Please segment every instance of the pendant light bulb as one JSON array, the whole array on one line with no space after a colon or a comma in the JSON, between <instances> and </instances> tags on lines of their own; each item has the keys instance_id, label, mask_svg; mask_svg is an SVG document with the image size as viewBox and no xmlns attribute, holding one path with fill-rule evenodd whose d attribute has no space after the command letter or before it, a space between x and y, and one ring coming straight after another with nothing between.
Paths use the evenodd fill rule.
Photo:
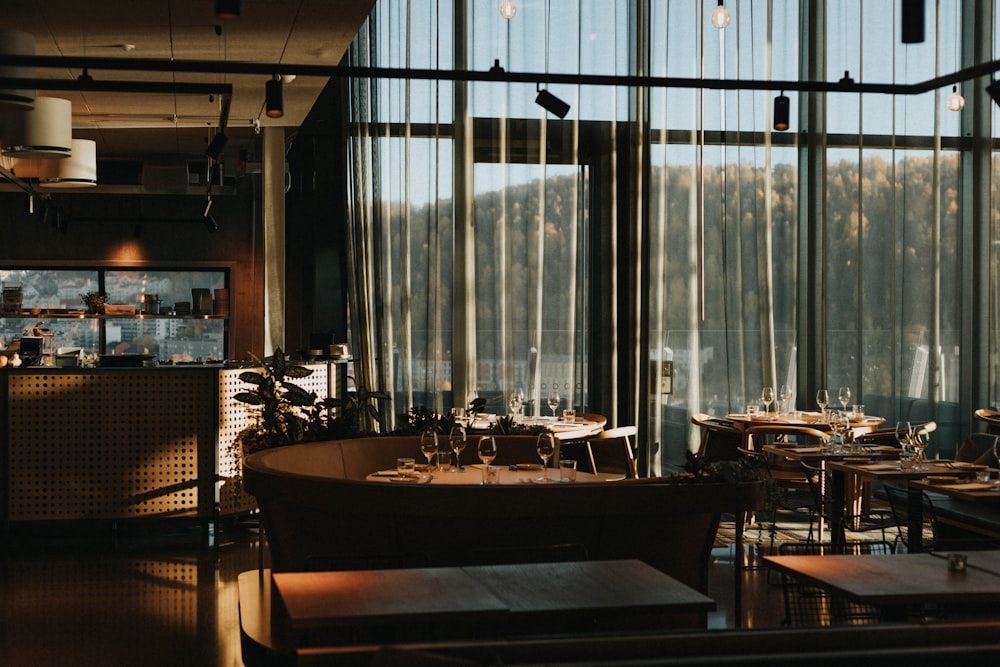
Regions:
<instances>
[{"instance_id":1,"label":"pendant light bulb","mask_svg":"<svg viewBox=\"0 0 1000 667\"><path fill-rule=\"evenodd\" d=\"M513 19L516 14L517 8L516 4L511 0L504 0L500 5L499 11L502 17L508 20Z\"/></svg>"},{"instance_id":2,"label":"pendant light bulb","mask_svg":"<svg viewBox=\"0 0 1000 667\"><path fill-rule=\"evenodd\" d=\"M964 107L965 103L965 99L958 91L957 85L953 85L952 93L947 101L947 105L948 109L954 112L960 112Z\"/></svg>"},{"instance_id":3,"label":"pendant light bulb","mask_svg":"<svg viewBox=\"0 0 1000 667\"><path fill-rule=\"evenodd\" d=\"M790 117L790 99L782 92L774 99L773 124L774 129L778 131L784 131L789 129Z\"/></svg>"},{"instance_id":4,"label":"pendant light bulb","mask_svg":"<svg viewBox=\"0 0 1000 667\"><path fill-rule=\"evenodd\" d=\"M725 28L729 25L731 18L731 14L725 7L722 0L718 0L718 6L713 11L710 19L713 26L720 30Z\"/></svg>"}]
</instances>

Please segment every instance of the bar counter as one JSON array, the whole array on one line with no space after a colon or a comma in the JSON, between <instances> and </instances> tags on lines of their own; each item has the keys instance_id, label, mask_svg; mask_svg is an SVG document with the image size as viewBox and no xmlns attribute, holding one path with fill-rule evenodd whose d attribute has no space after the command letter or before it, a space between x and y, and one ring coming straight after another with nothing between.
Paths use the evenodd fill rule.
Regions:
<instances>
[{"instance_id":1,"label":"bar counter","mask_svg":"<svg viewBox=\"0 0 1000 667\"><path fill-rule=\"evenodd\" d=\"M254 510L254 499L233 484L237 461L233 451L237 435L253 420L250 412L232 397L248 386L238 379L244 368L228 368L216 363L132 368L60 368L50 367L6 368L0 371L3 423L0 433L0 517L5 522L192 516L208 519ZM347 365L337 362L307 364L314 372L296 383L322 396L338 394L341 380Z\"/></svg>"}]
</instances>

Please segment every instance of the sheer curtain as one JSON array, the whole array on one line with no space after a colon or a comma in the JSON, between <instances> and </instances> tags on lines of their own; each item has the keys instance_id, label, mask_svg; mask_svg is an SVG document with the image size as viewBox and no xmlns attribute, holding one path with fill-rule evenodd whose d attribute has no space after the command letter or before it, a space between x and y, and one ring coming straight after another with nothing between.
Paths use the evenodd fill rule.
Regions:
<instances>
[{"instance_id":1,"label":"sheer curtain","mask_svg":"<svg viewBox=\"0 0 1000 667\"><path fill-rule=\"evenodd\" d=\"M699 438L688 421L693 412L725 413L759 401L762 386L788 386L798 409L813 409L816 389L850 386L855 401L884 418L937 419L940 452L948 454L974 409L994 400L995 318L966 314L995 312L995 288L984 269L994 254L984 232L994 204L988 198L991 101L968 84L966 109L959 115L943 109L948 90L910 96L785 92L791 99L791 129L775 133L771 116L776 91L516 83L374 79L351 82L351 322L360 383L392 391L395 415L419 404L440 411L463 406L476 394L489 400L489 412L506 413L508 395L520 387L529 399L529 412L548 414L544 398L555 389L564 407L604 413L615 425L638 424L641 459L651 474L680 463ZM978 21L952 3L926 3L927 39L921 45L900 44L896 3L868 0L766 0L726 3L734 18L721 32L707 21L718 2L627 0L605 2L522 0L513 19L503 19L494 0L387 0L379 3L350 53L351 64L455 70L667 76L694 79L914 82L994 57L960 45L990 43L994 21ZM539 86L570 103L570 113L561 120L534 103ZM975 16L994 4L978 0Z\"/></svg>"}]
</instances>

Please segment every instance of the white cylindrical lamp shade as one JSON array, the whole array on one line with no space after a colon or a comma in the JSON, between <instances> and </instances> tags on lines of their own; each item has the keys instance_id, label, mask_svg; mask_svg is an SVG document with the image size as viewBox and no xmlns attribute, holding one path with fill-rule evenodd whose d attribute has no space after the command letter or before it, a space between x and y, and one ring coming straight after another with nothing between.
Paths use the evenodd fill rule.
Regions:
<instances>
[{"instance_id":1,"label":"white cylindrical lamp shade","mask_svg":"<svg viewBox=\"0 0 1000 667\"><path fill-rule=\"evenodd\" d=\"M5 111L0 118L0 137L3 153L8 156L22 158L48 159L69 157L72 146L72 106L70 101L66 99L40 96L35 98L34 109L18 111Z\"/></svg>"},{"instance_id":2,"label":"white cylindrical lamp shade","mask_svg":"<svg viewBox=\"0 0 1000 667\"><path fill-rule=\"evenodd\" d=\"M20 31L0 28L0 55L12 55L35 56L35 39L33 35ZM35 89L0 89L0 109L31 109L35 98ZM33 68L25 66L2 66L0 70L0 78L33 78L35 73Z\"/></svg>"},{"instance_id":3,"label":"white cylindrical lamp shade","mask_svg":"<svg viewBox=\"0 0 1000 667\"><path fill-rule=\"evenodd\" d=\"M97 185L97 173L96 144L94 140L80 139L73 139L71 154L67 159L42 161L39 182L41 186L48 188L73 188L92 187Z\"/></svg>"}]
</instances>

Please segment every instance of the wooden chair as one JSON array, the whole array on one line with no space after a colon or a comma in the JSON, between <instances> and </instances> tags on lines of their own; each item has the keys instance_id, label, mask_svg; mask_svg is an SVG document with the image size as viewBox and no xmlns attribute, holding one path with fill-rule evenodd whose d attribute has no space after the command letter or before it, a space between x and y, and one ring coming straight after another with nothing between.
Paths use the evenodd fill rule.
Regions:
<instances>
[{"instance_id":1,"label":"wooden chair","mask_svg":"<svg viewBox=\"0 0 1000 667\"><path fill-rule=\"evenodd\" d=\"M637 428L633 426L624 426L605 430L587 440L586 449L590 464L594 474L608 481L613 481L638 478L637 466L630 438L634 438L637 434Z\"/></svg>"},{"instance_id":2,"label":"wooden chair","mask_svg":"<svg viewBox=\"0 0 1000 667\"><path fill-rule=\"evenodd\" d=\"M701 428L701 441L696 457L702 461L709 462L727 460L738 460L740 456L739 450L742 443L742 437L731 421L719 418L703 413L696 413L690 417L691 423Z\"/></svg>"},{"instance_id":3,"label":"wooden chair","mask_svg":"<svg viewBox=\"0 0 1000 667\"><path fill-rule=\"evenodd\" d=\"M991 434L1000 435L1000 412L992 409L984 408L975 410L974 415L980 421L984 422L985 428L985 432Z\"/></svg>"}]
</instances>

